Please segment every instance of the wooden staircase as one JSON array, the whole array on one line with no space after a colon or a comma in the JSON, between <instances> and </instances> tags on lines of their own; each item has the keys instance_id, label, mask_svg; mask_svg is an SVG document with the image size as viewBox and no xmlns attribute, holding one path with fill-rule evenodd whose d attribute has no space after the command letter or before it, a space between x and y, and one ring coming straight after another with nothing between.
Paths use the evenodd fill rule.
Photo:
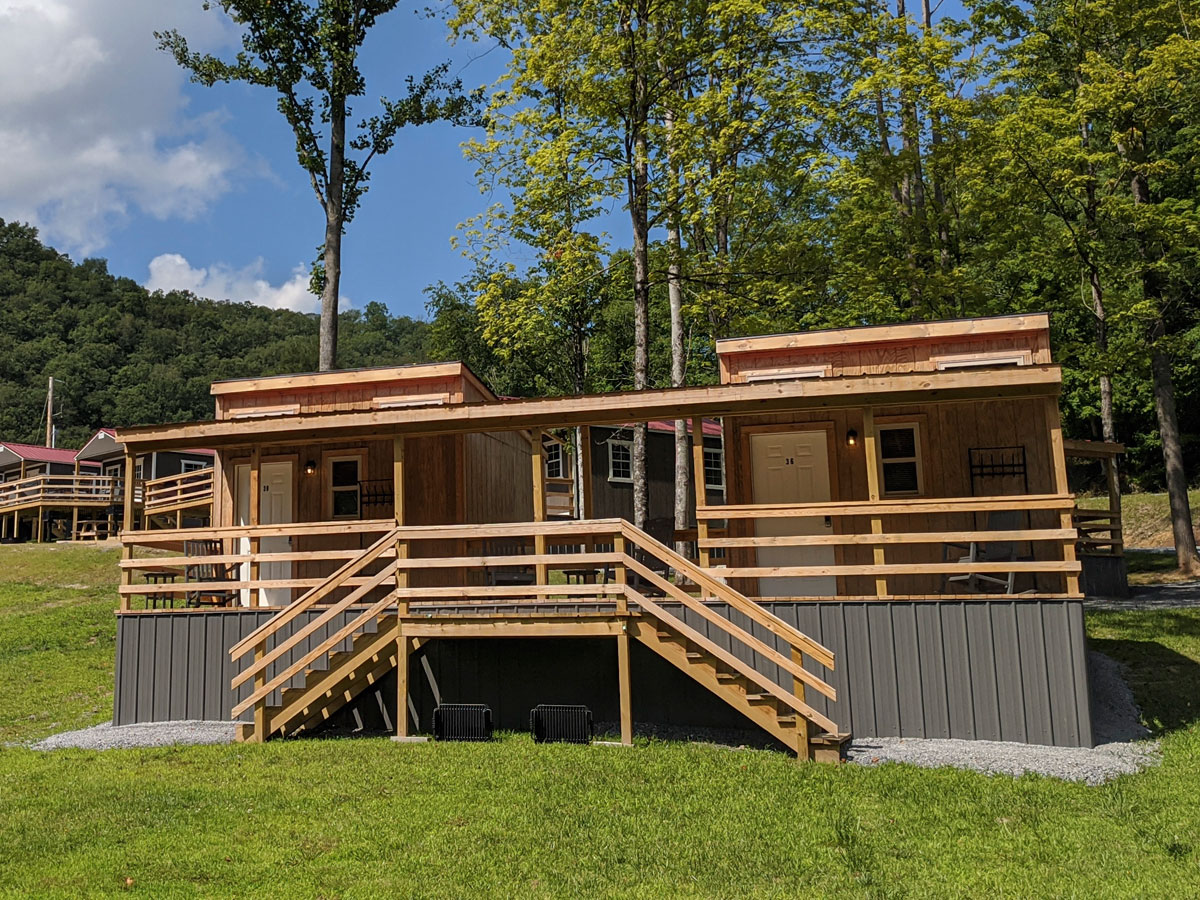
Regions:
<instances>
[{"instance_id":1,"label":"wooden staircase","mask_svg":"<svg viewBox=\"0 0 1200 900\"><path fill-rule=\"evenodd\" d=\"M286 687L281 690L281 704L266 706L266 726L268 735L293 736L320 725L366 690L377 684L396 668L396 614L384 614L376 620L378 629L375 633L362 632L355 636L350 649L337 651L328 656L328 668L307 668L304 673L305 684L300 687Z\"/></svg>"},{"instance_id":2,"label":"wooden staircase","mask_svg":"<svg viewBox=\"0 0 1200 900\"><path fill-rule=\"evenodd\" d=\"M849 736L839 732L835 721L806 702L809 690L836 701L835 688L805 665L806 659L831 670L835 662L831 651L626 521L614 520L590 524L611 527L616 549L607 555L588 552L432 559L444 568L525 564L539 569L539 584L523 587L407 588L403 572L409 557L407 542L417 538L442 539L456 528L396 528L232 648L234 660L254 652L256 657L232 680L232 689L252 682L252 689L232 709L234 717L254 707L256 722L243 726L242 739L258 741L310 731L392 671L413 640L460 636L611 636L637 640L803 758L836 760ZM545 568L569 568L583 561L616 564L616 583L603 586L550 585ZM527 525L532 537L575 534L583 525L542 522ZM780 684L759 670L775 666L791 684ZM575 607L587 597L570 595L591 594L595 611L582 613ZM735 653L697 629L702 619L705 626ZM513 605L542 607L533 613L508 611ZM408 615L409 600L419 600L421 615ZM484 605L476 612L462 612L471 599ZM733 620L733 611L751 622L745 629ZM444 613L436 611L441 596L448 605ZM511 533L522 525L493 526ZM414 564L430 566L430 558L413 559ZM303 687L290 686L296 676L303 676ZM268 705L277 690L281 702ZM366 573L372 563L380 564L373 574Z\"/></svg>"}]
</instances>

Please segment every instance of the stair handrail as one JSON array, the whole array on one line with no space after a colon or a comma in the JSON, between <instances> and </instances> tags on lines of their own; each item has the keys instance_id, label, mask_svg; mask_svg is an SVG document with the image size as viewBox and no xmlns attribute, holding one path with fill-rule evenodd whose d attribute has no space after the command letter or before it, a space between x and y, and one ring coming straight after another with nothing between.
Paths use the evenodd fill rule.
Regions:
<instances>
[{"instance_id":1,"label":"stair handrail","mask_svg":"<svg viewBox=\"0 0 1200 900\"><path fill-rule=\"evenodd\" d=\"M310 663L327 654L370 621L378 617L387 609L396 605L396 598L391 592L348 622L334 634L328 637L286 668L261 685L257 685L252 693L233 707L231 714L234 718L270 695L274 690L283 686L295 676L306 669ZM257 671L263 670L270 661L266 656L245 670L233 683L234 688ZM305 637L320 627L315 620L304 628ZM379 575L388 576L394 574L394 562Z\"/></svg>"},{"instance_id":2,"label":"stair handrail","mask_svg":"<svg viewBox=\"0 0 1200 900\"><path fill-rule=\"evenodd\" d=\"M401 529L393 528L359 555L347 561L324 581L313 587L298 599L235 644L229 651L231 659L236 660L245 655L286 624L334 590L341 586L363 568L393 548Z\"/></svg>"},{"instance_id":3,"label":"stair handrail","mask_svg":"<svg viewBox=\"0 0 1200 900\"><path fill-rule=\"evenodd\" d=\"M733 638L787 671L791 675L830 699L836 701L838 692L819 676L807 670L794 660L787 657L729 619L715 612L702 602L634 558L626 555L624 564L665 593L719 627ZM637 592L636 603L655 607L651 611L655 616L670 615L674 623L683 623L683 619L673 615Z\"/></svg>"},{"instance_id":4,"label":"stair handrail","mask_svg":"<svg viewBox=\"0 0 1200 900\"><path fill-rule=\"evenodd\" d=\"M626 589L628 600L644 609L661 622L666 622L682 636L742 675L791 708L797 713L828 732L838 732L838 726L833 720L813 708L790 691L776 683L753 667L722 648L661 606L631 587Z\"/></svg>"},{"instance_id":5,"label":"stair handrail","mask_svg":"<svg viewBox=\"0 0 1200 900\"><path fill-rule=\"evenodd\" d=\"M794 647L809 655L814 660L829 669L835 668L833 652L785 621L710 574L702 568L627 521L622 520L622 532L627 540L653 552L678 572L685 575L703 589L716 596L781 638Z\"/></svg>"},{"instance_id":6,"label":"stair handrail","mask_svg":"<svg viewBox=\"0 0 1200 900\"><path fill-rule=\"evenodd\" d=\"M341 613L372 590L378 587L387 579L394 576L398 562L392 561L377 573L336 603L326 607L322 613L291 633L288 637L260 657L256 657L252 663L232 678L231 687L235 689L255 675L265 672L266 667L329 623ZM395 603L395 598L389 593L389 598Z\"/></svg>"}]
</instances>

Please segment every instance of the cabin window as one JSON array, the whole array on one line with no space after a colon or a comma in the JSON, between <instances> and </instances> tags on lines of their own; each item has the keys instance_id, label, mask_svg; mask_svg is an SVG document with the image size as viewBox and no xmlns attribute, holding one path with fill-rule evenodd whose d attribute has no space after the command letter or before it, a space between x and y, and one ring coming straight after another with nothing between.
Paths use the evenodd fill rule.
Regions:
<instances>
[{"instance_id":1,"label":"cabin window","mask_svg":"<svg viewBox=\"0 0 1200 900\"><path fill-rule=\"evenodd\" d=\"M139 460L135 464L135 480L139 481L143 480L143 462Z\"/></svg>"},{"instance_id":2,"label":"cabin window","mask_svg":"<svg viewBox=\"0 0 1200 900\"><path fill-rule=\"evenodd\" d=\"M632 469L633 447L632 440L608 440L609 452L609 472L608 481L613 482L632 482Z\"/></svg>"},{"instance_id":3,"label":"cabin window","mask_svg":"<svg viewBox=\"0 0 1200 900\"><path fill-rule=\"evenodd\" d=\"M918 426L914 423L892 426L885 426L878 429L882 492L884 497L911 496L918 495L922 492Z\"/></svg>"},{"instance_id":4,"label":"cabin window","mask_svg":"<svg viewBox=\"0 0 1200 900\"><path fill-rule=\"evenodd\" d=\"M706 448L703 451L705 489L725 490L724 469L724 454L722 448Z\"/></svg>"},{"instance_id":5,"label":"cabin window","mask_svg":"<svg viewBox=\"0 0 1200 900\"><path fill-rule=\"evenodd\" d=\"M933 357L936 367L940 371L952 369L1004 366L1027 366L1032 364L1032 351L984 351L972 353L956 354L945 354Z\"/></svg>"},{"instance_id":6,"label":"cabin window","mask_svg":"<svg viewBox=\"0 0 1200 900\"><path fill-rule=\"evenodd\" d=\"M332 458L329 462L329 471L330 509L332 518L359 518L361 504L360 487L361 475L360 470L361 458L357 456Z\"/></svg>"},{"instance_id":7,"label":"cabin window","mask_svg":"<svg viewBox=\"0 0 1200 900\"><path fill-rule=\"evenodd\" d=\"M184 474L204 469L208 467L207 463L201 461L191 460L181 460L181 473Z\"/></svg>"},{"instance_id":8,"label":"cabin window","mask_svg":"<svg viewBox=\"0 0 1200 900\"><path fill-rule=\"evenodd\" d=\"M564 477L564 445L555 441L543 445L543 454L545 466L545 473L547 478L559 479Z\"/></svg>"}]
</instances>

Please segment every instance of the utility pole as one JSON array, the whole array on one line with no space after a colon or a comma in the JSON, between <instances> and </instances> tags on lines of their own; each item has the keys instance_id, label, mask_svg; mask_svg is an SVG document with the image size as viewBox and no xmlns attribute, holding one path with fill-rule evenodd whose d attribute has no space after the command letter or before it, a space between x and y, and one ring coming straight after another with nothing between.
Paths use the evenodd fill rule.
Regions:
<instances>
[{"instance_id":1,"label":"utility pole","mask_svg":"<svg viewBox=\"0 0 1200 900\"><path fill-rule=\"evenodd\" d=\"M48 391L46 405L46 429L45 446L53 448L55 445L55 432L53 419L54 413L54 378L50 375L48 383Z\"/></svg>"}]
</instances>

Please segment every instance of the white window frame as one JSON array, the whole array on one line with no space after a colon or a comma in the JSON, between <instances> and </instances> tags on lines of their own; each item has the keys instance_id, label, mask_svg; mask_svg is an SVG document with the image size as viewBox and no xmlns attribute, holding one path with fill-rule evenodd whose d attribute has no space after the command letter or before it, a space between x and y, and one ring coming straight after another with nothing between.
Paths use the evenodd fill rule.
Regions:
<instances>
[{"instance_id":1,"label":"white window frame","mask_svg":"<svg viewBox=\"0 0 1200 900\"><path fill-rule=\"evenodd\" d=\"M560 479L566 477L564 473L566 465L564 445L557 441L551 441L543 444L543 455L546 478ZM553 468L557 466L557 474Z\"/></svg>"},{"instance_id":2,"label":"white window frame","mask_svg":"<svg viewBox=\"0 0 1200 900\"><path fill-rule=\"evenodd\" d=\"M704 472L703 473L705 490L718 490L723 493L726 489L725 476L725 456L723 447L705 447L703 449ZM719 483L713 483L709 481L709 454L714 454L717 461L717 473L720 478Z\"/></svg>"},{"instance_id":3,"label":"white window frame","mask_svg":"<svg viewBox=\"0 0 1200 900\"><path fill-rule=\"evenodd\" d=\"M633 440L611 438L607 441L608 447L608 481L614 483L632 483L633 461ZM629 477L614 475L614 449L617 445L626 448L629 456Z\"/></svg>"},{"instance_id":4,"label":"white window frame","mask_svg":"<svg viewBox=\"0 0 1200 900\"><path fill-rule=\"evenodd\" d=\"M362 518L362 508L361 485L363 472L364 460L361 453L347 453L327 456L325 461L328 480L327 487L327 500L330 520L357 520ZM355 463L358 476L353 485L333 486L333 471L335 463L351 461ZM356 511L352 514L335 514L336 507L335 498L336 494L353 492L356 499Z\"/></svg>"},{"instance_id":5,"label":"white window frame","mask_svg":"<svg viewBox=\"0 0 1200 900\"><path fill-rule=\"evenodd\" d=\"M202 461L194 460L181 460L181 474L187 474L193 472L202 470L210 467L210 464Z\"/></svg>"},{"instance_id":6,"label":"white window frame","mask_svg":"<svg viewBox=\"0 0 1200 900\"><path fill-rule=\"evenodd\" d=\"M924 495L924 479L922 455L922 439L920 422L913 421L892 423L876 426L876 444L878 449L879 477L880 492L882 497L891 498L917 497ZM917 484L916 491L887 491L885 472L887 464L915 463ZM913 434L913 456L884 459L882 437L883 431L910 430Z\"/></svg>"}]
</instances>

